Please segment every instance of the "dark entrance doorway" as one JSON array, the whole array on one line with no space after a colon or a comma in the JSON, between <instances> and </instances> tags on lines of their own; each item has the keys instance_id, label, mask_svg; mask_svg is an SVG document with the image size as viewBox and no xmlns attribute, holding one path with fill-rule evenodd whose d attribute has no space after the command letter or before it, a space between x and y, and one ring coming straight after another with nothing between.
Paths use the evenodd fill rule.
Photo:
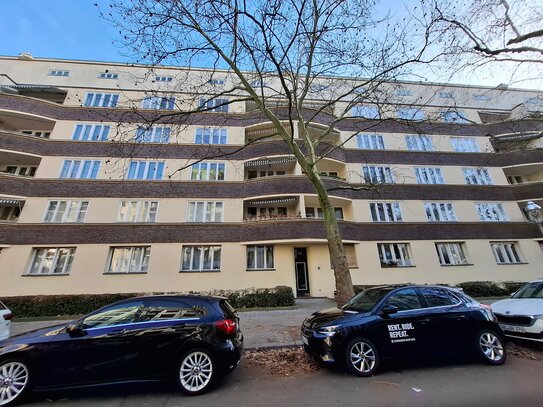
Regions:
<instances>
[{"instance_id":1,"label":"dark entrance doorway","mask_svg":"<svg viewBox=\"0 0 543 407\"><path fill-rule=\"evenodd\" d=\"M294 248L295 270L296 284L297 296L301 296L309 294L309 282L308 277L307 256L307 252L306 248Z\"/></svg>"}]
</instances>

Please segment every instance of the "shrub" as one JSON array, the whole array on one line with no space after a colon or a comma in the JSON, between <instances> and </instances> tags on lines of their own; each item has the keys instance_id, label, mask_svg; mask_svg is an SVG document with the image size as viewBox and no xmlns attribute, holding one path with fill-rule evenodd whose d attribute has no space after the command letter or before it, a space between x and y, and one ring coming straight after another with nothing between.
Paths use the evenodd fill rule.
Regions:
<instances>
[{"instance_id":1,"label":"shrub","mask_svg":"<svg viewBox=\"0 0 543 407\"><path fill-rule=\"evenodd\" d=\"M117 294L77 295L20 296L16 297L7 297L2 300L17 318L30 317L44 317L77 315L86 314L94 310L114 302L146 294L134 293L121 293ZM231 292L225 291L214 291L201 294L219 295L227 297L230 303L236 308L282 307L295 305L293 290L289 287L280 286L272 289L254 289ZM190 294L199 294L194 291ZM153 293L157 295L166 293Z\"/></svg>"}]
</instances>

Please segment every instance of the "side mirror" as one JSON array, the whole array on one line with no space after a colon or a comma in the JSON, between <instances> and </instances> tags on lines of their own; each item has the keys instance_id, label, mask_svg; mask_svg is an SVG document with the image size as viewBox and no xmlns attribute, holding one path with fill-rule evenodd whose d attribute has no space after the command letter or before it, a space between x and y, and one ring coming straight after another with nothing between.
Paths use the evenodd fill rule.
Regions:
<instances>
[{"instance_id":1,"label":"side mirror","mask_svg":"<svg viewBox=\"0 0 543 407\"><path fill-rule=\"evenodd\" d=\"M71 337L81 337L86 335L86 333L84 329L82 324L74 323L70 323L66 325L66 331L69 335Z\"/></svg>"},{"instance_id":2,"label":"side mirror","mask_svg":"<svg viewBox=\"0 0 543 407\"><path fill-rule=\"evenodd\" d=\"M385 316L389 316L389 315L397 313L399 309L398 308L397 306L388 304L381 309L381 314Z\"/></svg>"}]
</instances>

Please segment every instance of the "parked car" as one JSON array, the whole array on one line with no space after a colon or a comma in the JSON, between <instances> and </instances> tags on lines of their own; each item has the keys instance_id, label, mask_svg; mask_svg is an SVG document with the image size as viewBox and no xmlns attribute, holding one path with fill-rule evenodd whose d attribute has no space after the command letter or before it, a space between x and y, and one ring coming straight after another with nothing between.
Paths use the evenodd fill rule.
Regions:
<instances>
[{"instance_id":1,"label":"parked car","mask_svg":"<svg viewBox=\"0 0 543 407\"><path fill-rule=\"evenodd\" d=\"M119 382L174 379L182 392L189 395L199 395L209 390L221 374L232 371L238 364L243 344L243 336L239 327L239 318L225 298L196 296L150 296L129 299L109 305L70 323L41 329L18 335L0 342L0 406L6 406L18 401L30 390L40 391Z\"/></svg>"},{"instance_id":2,"label":"parked car","mask_svg":"<svg viewBox=\"0 0 543 407\"><path fill-rule=\"evenodd\" d=\"M543 279L538 279L528 283L512 294L510 299L501 300L496 302L491 305L493 311L497 317L501 327L507 337L526 339L539 342L543 342Z\"/></svg>"},{"instance_id":3,"label":"parked car","mask_svg":"<svg viewBox=\"0 0 543 407\"><path fill-rule=\"evenodd\" d=\"M376 373L382 360L411 357L432 356L444 356L449 353L462 354L473 350L484 362L494 365L503 364L506 359L505 338L490 308L477 302L459 290L437 286L384 286L365 290L348 301L341 309L333 308L314 313L304 321L301 328L304 347L306 351L324 362L342 364L352 374L358 376L370 376Z\"/></svg>"},{"instance_id":4,"label":"parked car","mask_svg":"<svg viewBox=\"0 0 543 407\"><path fill-rule=\"evenodd\" d=\"M10 325L12 317L12 314L10 310L0 301L0 340L3 340L9 337L10 331Z\"/></svg>"}]
</instances>

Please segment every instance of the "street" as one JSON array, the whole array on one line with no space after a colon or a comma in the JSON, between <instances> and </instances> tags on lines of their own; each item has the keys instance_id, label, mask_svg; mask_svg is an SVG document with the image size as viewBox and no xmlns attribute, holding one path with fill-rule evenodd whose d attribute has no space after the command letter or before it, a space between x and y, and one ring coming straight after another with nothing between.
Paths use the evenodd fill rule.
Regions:
<instances>
[{"instance_id":1,"label":"street","mask_svg":"<svg viewBox=\"0 0 543 407\"><path fill-rule=\"evenodd\" d=\"M492 367L472 362L451 362L435 364L426 363L412 367L406 365L391 365L375 377L367 378L356 378L339 371L323 368L316 372L285 377L273 377L258 367L250 366L243 359L237 370L223 379L211 393L197 397L187 397L165 385L144 385L74 390L57 394L40 394L32 396L27 405L35 407L65 407L98 406L102 407L187 406L389 406L509 406L540 405L543 398L543 387L541 383L541 362L510 356L505 366Z\"/></svg>"}]
</instances>

